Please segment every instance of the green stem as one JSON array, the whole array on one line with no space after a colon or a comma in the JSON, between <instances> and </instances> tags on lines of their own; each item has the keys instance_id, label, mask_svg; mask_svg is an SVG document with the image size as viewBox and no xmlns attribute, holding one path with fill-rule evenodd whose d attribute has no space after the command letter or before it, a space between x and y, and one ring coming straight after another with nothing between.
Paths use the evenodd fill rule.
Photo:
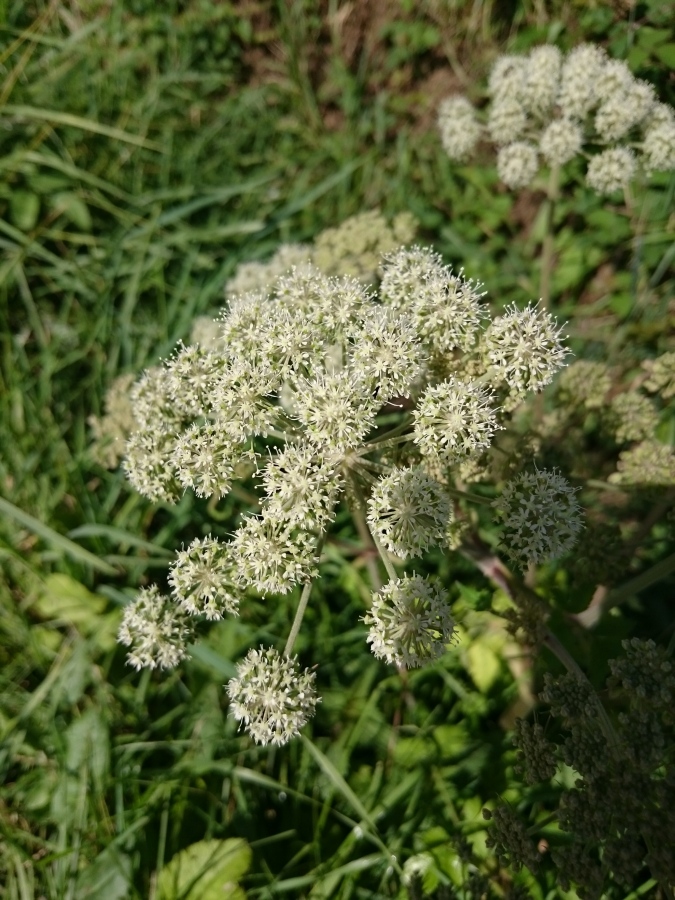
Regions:
<instances>
[{"instance_id":1,"label":"green stem","mask_svg":"<svg viewBox=\"0 0 675 900\"><path fill-rule=\"evenodd\" d=\"M284 656L290 657L306 610L313 583L310 581L304 585L291 629L284 650Z\"/></svg>"},{"instance_id":2,"label":"green stem","mask_svg":"<svg viewBox=\"0 0 675 900\"><path fill-rule=\"evenodd\" d=\"M492 506L492 500L483 496L477 495L454 488L444 486L444 492L456 499L463 499L473 503L486 506Z\"/></svg>"},{"instance_id":3,"label":"green stem","mask_svg":"<svg viewBox=\"0 0 675 900\"><path fill-rule=\"evenodd\" d=\"M543 643L554 654L570 673L574 674L591 688L591 693L597 713L600 726L611 750L616 756L618 749L618 738L610 719L596 691L583 671L571 655L551 630L547 628Z\"/></svg>"},{"instance_id":4,"label":"green stem","mask_svg":"<svg viewBox=\"0 0 675 900\"><path fill-rule=\"evenodd\" d=\"M412 432L407 434L393 437L389 437L370 442L364 445L355 455L360 456L365 455L376 450L380 451L383 447L387 447L413 440L414 436Z\"/></svg>"},{"instance_id":5,"label":"green stem","mask_svg":"<svg viewBox=\"0 0 675 900\"><path fill-rule=\"evenodd\" d=\"M351 472L349 476L356 504L350 505L351 511L355 526L365 546L375 548L382 558L382 553L367 524L365 513L365 501L357 479ZM374 591L378 591L383 587L376 559L369 555L366 559L366 564Z\"/></svg>"},{"instance_id":6,"label":"green stem","mask_svg":"<svg viewBox=\"0 0 675 900\"><path fill-rule=\"evenodd\" d=\"M374 438L365 444L366 447L377 444L382 441L389 439L399 434L407 428L409 427L411 421L409 416L405 416L403 420L393 428L379 436Z\"/></svg>"},{"instance_id":7,"label":"green stem","mask_svg":"<svg viewBox=\"0 0 675 900\"><path fill-rule=\"evenodd\" d=\"M550 171L547 192L545 215L545 231L542 246L539 295L544 309L549 309L551 304L551 283L554 266L554 220L555 204L558 198L560 169L558 165L553 165Z\"/></svg>"},{"instance_id":8,"label":"green stem","mask_svg":"<svg viewBox=\"0 0 675 900\"><path fill-rule=\"evenodd\" d=\"M392 581L397 579L398 575L385 549L382 545L374 532L370 532L372 540L381 558L389 577Z\"/></svg>"}]
</instances>

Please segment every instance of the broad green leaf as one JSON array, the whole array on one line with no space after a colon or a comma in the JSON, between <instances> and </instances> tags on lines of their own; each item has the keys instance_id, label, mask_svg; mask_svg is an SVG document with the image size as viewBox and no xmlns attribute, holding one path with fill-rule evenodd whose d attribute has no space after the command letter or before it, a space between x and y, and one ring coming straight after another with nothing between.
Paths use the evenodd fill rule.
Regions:
<instances>
[{"instance_id":1,"label":"broad green leaf","mask_svg":"<svg viewBox=\"0 0 675 900\"><path fill-rule=\"evenodd\" d=\"M109 846L90 864L78 873L75 894L78 900L99 900L103 898L107 900L124 900L128 897L131 886L132 867L130 857L120 851L113 846Z\"/></svg>"},{"instance_id":2,"label":"broad green leaf","mask_svg":"<svg viewBox=\"0 0 675 900\"><path fill-rule=\"evenodd\" d=\"M417 736L408 738L399 738L394 749L394 758L395 764L404 768L412 768L429 765L437 759L438 749L433 739Z\"/></svg>"},{"instance_id":3,"label":"broad green leaf","mask_svg":"<svg viewBox=\"0 0 675 900\"><path fill-rule=\"evenodd\" d=\"M93 631L100 622L99 618L106 606L106 600L100 596L92 593L83 585L68 575L61 573L54 573L46 577L44 584L44 589L35 602L35 609L44 619L56 619L65 620L87 631Z\"/></svg>"},{"instance_id":4,"label":"broad green leaf","mask_svg":"<svg viewBox=\"0 0 675 900\"><path fill-rule=\"evenodd\" d=\"M230 900L245 900L246 894L237 882L248 872L252 857L252 852L247 842L241 838L222 840L203 840L192 845L175 855L165 868L160 872L157 882L157 900L223 900L226 896Z\"/></svg>"},{"instance_id":5,"label":"broad green leaf","mask_svg":"<svg viewBox=\"0 0 675 900\"><path fill-rule=\"evenodd\" d=\"M488 693L493 684L499 676L501 669L501 660L484 636L473 640L469 645L466 652L467 660L467 669L477 688L483 693Z\"/></svg>"},{"instance_id":6,"label":"broad green leaf","mask_svg":"<svg viewBox=\"0 0 675 900\"><path fill-rule=\"evenodd\" d=\"M80 718L73 721L66 731L66 766L72 772L76 772L86 765L91 773L92 777L97 784L101 784L108 773L109 765L109 734L107 725L98 710L90 707Z\"/></svg>"}]
</instances>

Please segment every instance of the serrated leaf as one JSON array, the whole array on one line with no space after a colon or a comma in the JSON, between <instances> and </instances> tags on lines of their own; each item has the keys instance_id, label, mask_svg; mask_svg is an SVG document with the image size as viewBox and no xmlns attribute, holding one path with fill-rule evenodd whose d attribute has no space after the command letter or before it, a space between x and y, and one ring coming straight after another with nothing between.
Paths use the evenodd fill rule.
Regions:
<instances>
[{"instance_id":1,"label":"serrated leaf","mask_svg":"<svg viewBox=\"0 0 675 900\"><path fill-rule=\"evenodd\" d=\"M245 900L246 894L237 882L248 872L252 857L251 848L245 840L239 838L223 840L203 840L192 845L175 855L165 868L160 872L157 882L157 900L223 900L224 896L232 900Z\"/></svg>"}]
</instances>

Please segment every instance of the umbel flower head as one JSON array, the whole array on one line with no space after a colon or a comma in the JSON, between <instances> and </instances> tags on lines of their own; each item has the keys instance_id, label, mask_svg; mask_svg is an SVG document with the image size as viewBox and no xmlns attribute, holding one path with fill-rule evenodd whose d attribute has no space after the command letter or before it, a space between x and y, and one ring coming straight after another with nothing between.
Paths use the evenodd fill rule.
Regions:
<instances>
[{"instance_id":1,"label":"umbel flower head","mask_svg":"<svg viewBox=\"0 0 675 900\"><path fill-rule=\"evenodd\" d=\"M449 499L442 486L428 475L421 467L402 469L395 469L378 482L368 503L368 522L373 532L377 534L386 549L402 559L421 555L428 547L444 541L446 530L451 520L451 509Z\"/></svg>"},{"instance_id":2,"label":"umbel flower head","mask_svg":"<svg viewBox=\"0 0 675 900\"><path fill-rule=\"evenodd\" d=\"M375 656L388 662L412 668L422 666L442 656L453 637L454 621L451 615L446 593L439 587L421 576L413 575L392 580L380 591L373 595L372 606L362 621L371 626L367 640Z\"/></svg>"},{"instance_id":3,"label":"umbel flower head","mask_svg":"<svg viewBox=\"0 0 675 900\"><path fill-rule=\"evenodd\" d=\"M209 620L220 620L225 612L237 616L241 589L238 584L232 560L227 545L222 545L217 539L209 537L202 540L196 538L186 550L177 551L175 563L171 567L168 580L172 587L176 600L184 610L192 615L203 614Z\"/></svg>"},{"instance_id":4,"label":"umbel flower head","mask_svg":"<svg viewBox=\"0 0 675 900\"><path fill-rule=\"evenodd\" d=\"M307 669L303 672L299 669L296 659L283 656L275 649L261 646L259 650L252 649L237 667L237 676L229 681L227 688L233 716L244 725L251 736L257 743L265 745L272 743L281 746L297 735L300 730L313 715L318 698L314 689L315 673Z\"/></svg>"},{"instance_id":5,"label":"umbel flower head","mask_svg":"<svg viewBox=\"0 0 675 900\"><path fill-rule=\"evenodd\" d=\"M561 329L548 313L530 304L521 311L514 305L506 310L505 314L493 320L484 335L485 351L491 365L495 368L509 388L511 397L521 397L530 391L538 392L551 381L554 375L564 364L564 360L569 351L561 343Z\"/></svg>"},{"instance_id":6,"label":"umbel flower head","mask_svg":"<svg viewBox=\"0 0 675 900\"><path fill-rule=\"evenodd\" d=\"M525 566L530 563L539 563L559 558L574 546L583 527L580 508L575 498L575 489L556 471L537 470L533 473L522 473L507 483L500 496L492 504L503 523L504 536L503 540L509 558L515 563Z\"/></svg>"},{"instance_id":7,"label":"umbel flower head","mask_svg":"<svg viewBox=\"0 0 675 900\"><path fill-rule=\"evenodd\" d=\"M173 668L188 655L187 648L193 633L188 615L176 602L160 593L156 584L150 587L141 589L136 599L125 607L118 635L119 642L131 647L127 659L129 664L138 669L145 667Z\"/></svg>"},{"instance_id":8,"label":"umbel flower head","mask_svg":"<svg viewBox=\"0 0 675 900\"><path fill-rule=\"evenodd\" d=\"M438 123L442 145L452 160L465 161L481 140L490 140L498 150L497 167L501 180L512 189L522 188L534 181L543 159L550 167L564 166L581 153L589 157L587 184L602 195L622 189L640 169L648 175L655 171L667 171L675 168L675 113L671 107L658 103L652 85L635 78L623 61L610 59L602 48L588 43L572 48L564 58L557 47L550 45L535 47L525 56L505 55L496 60L489 78L488 92L490 97L484 125L480 120L478 112L464 96L453 96L439 105Z\"/></svg>"},{"instance_id":9,"label":"umbel flower head","mask_svg":"<svg viewBox=\"0 0 675 900\"><path fill-rule=\"evenodd\" d=\"M475 382L466 382L452 376L444 382L429 387L422 396L415 411L414 439L423 455L450 464L456 463L490 445L494 433L498 427L496 413L491 405L492 393Z\"/></svg>"}]
</instances>

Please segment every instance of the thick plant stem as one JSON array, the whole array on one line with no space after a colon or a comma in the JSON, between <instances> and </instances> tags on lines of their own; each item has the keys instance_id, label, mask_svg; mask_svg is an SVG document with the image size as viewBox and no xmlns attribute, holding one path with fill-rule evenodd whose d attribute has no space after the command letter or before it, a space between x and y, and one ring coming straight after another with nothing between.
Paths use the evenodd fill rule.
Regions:
<instances>
[{"instance_id":1,"label":"thick plant stem","mask_svg":"<svg viewBox=\"0 0 675 900\"><path fill-rule=\"evenodd\" d=\"M291 629L284 650L284 655L290 658L307 606L312 587L311 581L304 585Z\"/></svg>"},{"instance_id":2,"label":"thick plant stem","mask_svg":"<svg viewBox=\"0 0 675 900\"><path fill-rule=\"evenodd\" d=\"M545 231L542 245L539 293L541 302L545 310L551 309L551 284L554 265L554 222L555 204L558 198L560 169L556 164L551 167L548 183L545 214Z\"/></svg>"}]
</instances>

